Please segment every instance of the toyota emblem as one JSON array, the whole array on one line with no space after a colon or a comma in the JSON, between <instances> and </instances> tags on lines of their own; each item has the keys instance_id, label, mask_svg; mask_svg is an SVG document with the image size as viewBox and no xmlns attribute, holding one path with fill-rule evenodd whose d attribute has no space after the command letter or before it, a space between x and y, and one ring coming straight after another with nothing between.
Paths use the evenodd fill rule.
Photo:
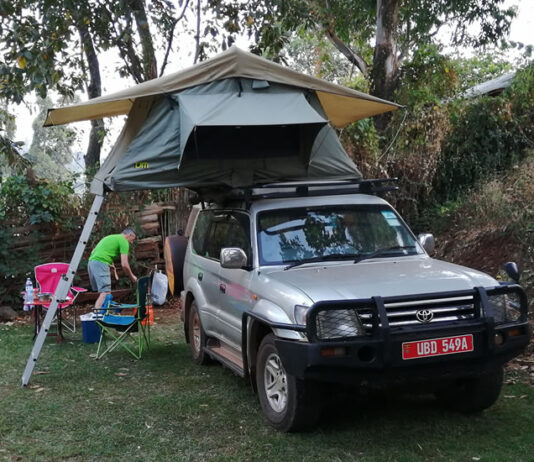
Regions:
<instances>
[{"instance_id":1,"label":"toyota emblem","mask_svg":"<svg viewBox=\"0 0 534 462\"><path fill-rule=\"evenodd\" d=\"M434 316L433 312L432 311L427 309L422 309L424 310L418 310L416 313L416 318L419 322L423 323L427 323L431 322Z\"/></svg>"}]
</instances>

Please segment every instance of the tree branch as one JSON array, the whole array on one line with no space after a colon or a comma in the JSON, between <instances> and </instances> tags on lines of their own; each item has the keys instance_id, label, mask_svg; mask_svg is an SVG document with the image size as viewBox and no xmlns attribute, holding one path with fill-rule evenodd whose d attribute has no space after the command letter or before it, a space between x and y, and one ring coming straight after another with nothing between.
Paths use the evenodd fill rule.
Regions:
<instances>
[{"instance_id":1,"label":"tree branch","mask_svg":"<svg viewBox=\"0 0 534 462\"><path fill-rule=\"evenodd\" d=\"M335 47L340 52L348 59L350 63L357 67L366 78L368 74L368 65L361 55L354 51L335 34L334 29L335 19L329 14L322 22L320 25L316 17L314 21L325 33L328 38ZM305 3L312 12L317 9L317 7L312 0L306 0ZM329 9L329 3L327 0L325 3L327 10Z\"/></svg>"},{"instance_id":2,"label":"tree branch","mask_svg":"<svg viewBox=\"0 0 534 462\"><path fill-rule=\"evenodd\" d=\"M131 32L132 32L131 25L131 16L127 13L125 18L127 23L127 28L129 31L130 38L127 40L124 38L126 34L119 22L119 27L118 34L116 31L117 41L117 46L119 49L119 53L124 62L129 73L134 79L136 83L140 83L144 81L141 63L140 62L132 45Z\"/></svg>"},{"instance_id":3,"label":"tree branch","mask_svg":"<svg viewBox=\"0 0 534 462\"><path fill-rule=\"evenodd\" d=\"M170 31L169 36L168 42L165 55L159 75L162 76L168 62L168 57L172 48L172 45L174 37L174 31L177 24L184 16L187 8L189 4L190 0L186 0L185 4L179 17L174 20Z\"/></svg>"},{"instance_id":4,"label":"tree branch","mask_svg":"<svg viewBox=\"0 0 534 462\"><path fill-rule=\"evenodd\" d=\"M338 50L354 65L360 70L366 78L368 74L368 66L364 59L347 45L335 34L331 28L325 27L324 29L326 34L329 39Z\"/></svg>"},{"instance_id":5,"label":"tree branch","mask_svg":"<svg viewBox=\"0 0 534 462\"><path fill-rule=\"evenodd\" d=\"M200 25L201 15L200 4L200 0L197 0L197 21L196 26L195 45L195 49L194 64L196 64L197 63L200 52Z\"/></svg>"}]
</instances>

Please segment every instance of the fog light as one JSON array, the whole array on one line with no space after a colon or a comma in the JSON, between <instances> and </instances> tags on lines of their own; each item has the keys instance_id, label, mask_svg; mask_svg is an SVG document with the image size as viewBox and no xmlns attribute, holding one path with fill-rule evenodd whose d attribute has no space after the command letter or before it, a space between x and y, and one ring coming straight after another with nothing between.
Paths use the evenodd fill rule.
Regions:
<instances>
[{"instance_id":1,"label":"fog light","mask_svg":"<svg viewBox=\"0 0 534 462\"><path fill-rule=\"evenodd\" d=\"M326 357L334 357L345 356L346 354L346 348L342 347L338 347L334 348L322 348L321 351L321 356Z\"/></svg>"},{"instance_id":2,"label":"fog light","mask_svg":"<svg viewBox=\"0 0 534 462\"><path fill-rule=\"evenodd\" d=\"M500 332L496 332L498 333L495 333L495 338L494 336L495 343L496 345L500 345L504 344L505 340L504 334Z\"/></svg>"},{"instance_id":3,"label":"fog light","mask_svg":"<svg viewBox=\"0 0 534 462\"><path fill-rule=\"evenodd\" d=\"M521 328L515 328L508 330L508 334L510 337L514 337L523 335L523 329Z\"/></svg>"},{"instance_id":4,"label":"fog light","mask_svg":"<svg viewBox=\"0 0 534 462\"><path fill-rule=\"evenodd\" d=\"M319 312L316 318L317 330L317 336L321 339L330 339L350 337L361 336L365 335L365 330L364 330L356 310L352 309L334 309L332 310L324 310Z\"/></svg>"}]
</instances>

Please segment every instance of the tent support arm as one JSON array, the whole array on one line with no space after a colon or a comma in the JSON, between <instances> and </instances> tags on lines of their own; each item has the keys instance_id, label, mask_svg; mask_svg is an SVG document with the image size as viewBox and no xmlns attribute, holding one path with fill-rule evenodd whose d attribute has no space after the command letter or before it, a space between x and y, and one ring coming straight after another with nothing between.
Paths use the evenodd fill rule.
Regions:
<instances>
[{"instance_id":1,"label":"tent support arm","mask_svg":"<svg viewBox=\"0 0 534 462\"><path fill-rule=\"evenodd\" d=\"M71 260L67 274L62 276L55 291L53 298L40 330L37 336L25 369L22 376L22 386L27 386L40 353L52 322L56 313L58 304L66 299L85 249L104 199L104 195L95 195L93 203Z\"/></svg>"}]
</instances>

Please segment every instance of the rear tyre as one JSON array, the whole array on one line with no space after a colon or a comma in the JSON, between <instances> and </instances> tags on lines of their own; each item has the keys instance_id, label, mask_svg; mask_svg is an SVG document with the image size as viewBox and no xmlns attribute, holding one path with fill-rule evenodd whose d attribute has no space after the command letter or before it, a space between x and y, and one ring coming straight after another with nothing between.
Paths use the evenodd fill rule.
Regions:
<instances>
[{"instance_id":1,"label":"rear tyre","mask_svg":"<svg viewBox=\"0 0 534 462\"><path fill-rule=\"evenodd\" d=\"M205 353L206 337L201 322L197 306L193 300L190 307L188 325L188 338L194 362L199 365L206 365L209 361L208 355Z\"/></svg>"},{"instance_id":2,"label":"rear tyre","mask_svg":"<svg viewBox=\"0 0 534 462\"><path fill-rule=\"evenodd\" d=\"M462 379L449 383L447 387L435 393L437 400L443 407L465 413L471 413L480 412L488 408L494 404L499 397L503 381L503 368L500 366L476 377Z\"/></svg>"},{"instance_id":3,"label":"rear tyre","mask_svg":"<svg viewBox=\"0 0 534 462\"><path fill-rule=\"evenodd\" d=\"M271 425L280 431L287 432L302 430L313 426L317 421L321 412L319 388L315 383L301 380L287 373L284 368L274 342L273 334L268 334L262 341L260 345L257 358L256 379L259 399L264 415Z\"/></svg>"}]
</instances>

